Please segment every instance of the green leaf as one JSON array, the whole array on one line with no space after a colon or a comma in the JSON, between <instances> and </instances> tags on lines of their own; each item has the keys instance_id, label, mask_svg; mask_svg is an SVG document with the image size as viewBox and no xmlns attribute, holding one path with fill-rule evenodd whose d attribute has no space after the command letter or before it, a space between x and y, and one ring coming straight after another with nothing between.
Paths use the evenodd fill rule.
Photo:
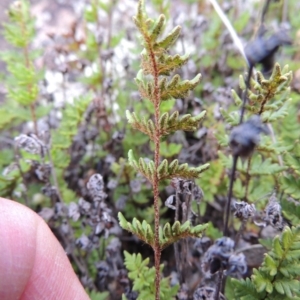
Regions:
<instances>
[{"instance_id":1,"label":"green leaf","mask_svg":"<svg viewBox=\"0 0 300 300\"><path fill-rule=\"evenodd\" d=\"M172 235L171 227L169 223L167 223L164 225L163 232L163 233L166 238L170 238Z\"/></svg>"},{"instance_id":2,"label":"green leaf","mask_svg":"<svg viewBox=\"0 0 300 300\"><path fill-rule=\"evenodd\" d=\"M168 175L168 162L165 158L158 167L157 172L159 177L162 178Z\"/></svg>"},{"instance_id":3,"label":"green leaf","mask_svg":"<svg viewBox=\"0 0 300 300\"><path fill-rule=\"evenodd\" d=\"M269 274L272 276L275 276L277 274L277 270L278 266L277 267L276 263L272 257L267 254L265 257L265 262L268 267Z\"/></svg>"},{"instance_id":4,"label":"green leaf","mask_svg":"<svg viewBox=\"0 0 300 300\"><path fill-rule=\"evenodd\" d=\"M297 296L299 296L300 284L299 280L300 272L300 265L299 261L300 255L300 227L285 228L280 238L279 236L274 238L272 249L265 257L263 264L259 269L254 269L251 280L241 281L243 282L235 281L233 282L235 287L235 295L240 297L242 299L248 299L246 295L250 290L253 295L253 287L261 296L256 299L281 299L281 295L285 295L286 299L292 299ZM244 291L240 288L247 286L247 291Z\"/></svg>"},{"instance_id":5,"label":"green leaf","mask_svg":"<svg viewBox=\"0 0 300 300\"><path fill-rule=\"evenodd\" d=\"M119 212L118 215L119 223L122 228L128 230L129 228L128 224L129 224L121 212Z\"/></svg>"},{"instance_id":6,"label":"green leaf","mask_svg":"<svg viewBox=\"0 0 300 300\"><path fill-rule=\"evenodd\" d=\"M154 50L157 51L161 52L163 50L168 50L171 46L175 45L174 44L177 40L179 36L181 31L181 27L180 26L176 26L165 38L158 42L154 45Z\"/></svg>"},{"instance_id":7,"label":"green leaf","mask_svg":"<svg viewBox=\"0 0 300 300\"><path fill-rule=\"evenodd\" d=\"M160 15L157 20L152 29L150 35L150 40L153 42L155 42L159 35L160 36L162 33L165 22L165 17L164 15Z\"/></svg>"}]
</instances>

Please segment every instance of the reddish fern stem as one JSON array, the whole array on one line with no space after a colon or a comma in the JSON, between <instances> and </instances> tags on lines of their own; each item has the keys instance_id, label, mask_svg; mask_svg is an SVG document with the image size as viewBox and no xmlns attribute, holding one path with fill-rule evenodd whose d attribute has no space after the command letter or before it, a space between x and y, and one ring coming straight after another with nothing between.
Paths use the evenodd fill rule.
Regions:
<instances>
[{"instance_id":1,"label":"reddish fern stem","mask_svg":"<svg viewBox=\"0 0 300 300\"><path fill-rule=\"evenodd\" d=\"M161 250L159 240L159 225L160 221L159 206L159 179L157 170L160 162L160 138L161 136L159 123L160 113L160 91L158 82L159 78L159 74L156 61L154 52L152 48L151 42L148 35L144 35L145 40L147 44L149 50L149 54L151 65L151 72L154 79L154 94L152 99L154 106L154 115L155 129L154 144L155 148L154 153L154 159L155 169L153 181L154 208L155 220L155 240L153 250L154 250L155 264L156 275L155 276L155 299L158 300L160 299L160 268Z\"/></svg>"}]
</instances>

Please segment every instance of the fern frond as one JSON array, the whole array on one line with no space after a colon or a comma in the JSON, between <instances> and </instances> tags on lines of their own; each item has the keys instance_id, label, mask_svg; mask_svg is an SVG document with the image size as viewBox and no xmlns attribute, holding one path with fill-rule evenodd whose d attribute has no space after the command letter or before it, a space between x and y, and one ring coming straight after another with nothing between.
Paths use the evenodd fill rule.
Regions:
<instances>
[{"instance_id":1,"label":"fern frond","mask_svg":"<svg viewBox=\"0 0 300 300\"><path fill-rule=\"evenodd\" d=\"M155 271L154 267L150 268L148 267L149 263L149 257L143 260L141 254L130 254L126 251L124 251L125 260L124 263L128 272L128 276L133 282L133 290L138 292L138 296L137 300L154 299L155 294L154 285ZM170 287L170 278L162 278L161 282L160 299L163 300L172 300L177 293L179 286L177 285ZM163 269L163 264L160 267L161 272Z\"/></svg>"},{"instance_id":2,"label":"fern frond","mask_svg":"<svg viewBox=\"0 0 300 300\"><path fill-rule=\"evenodd\" d=\"M254 299L249 297L249 294L257 299L279 299L279 297L287 297L283 299L297 299L300 295L300 283L299 279L300 273L300 226L292 228L286 227L285 228L280 237L275 237L271 251L266 255L262 266L258 269L254 269L251 279L241 280L242 281L233 280L235 295L240 299Z\"/></svg>"},{"instance_id":3,"label":"fern frond","mask_svg":"<svg viewBox=\"0 0 300 300\"><path fill-rule=\"evenodd\" d=\"M265 297L265 293L263 292L259 293L252 282L248 277L244 280L239 280L232 278L231 280L234 287L234 292L236 299L245 300L255 300L266 299Z\"/></svg>"}]
</instances>

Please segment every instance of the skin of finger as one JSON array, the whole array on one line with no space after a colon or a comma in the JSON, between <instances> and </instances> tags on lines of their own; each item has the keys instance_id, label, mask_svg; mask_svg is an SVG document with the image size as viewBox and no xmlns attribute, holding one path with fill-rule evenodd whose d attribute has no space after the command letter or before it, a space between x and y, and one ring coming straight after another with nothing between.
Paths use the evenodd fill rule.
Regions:
<instances>
[{"instance_id":1,"label":"skin of finger","mask_svg":"<svg viewBox=\"0 0 300 300\"><path fill-rule=\"evenodd\" d=\"M63 249L52 233L46 223L34 212L22 205L10 200L0 198L0 300L15 300L19 299L23 300L64 299L78 299L82 300L89 299L73 270L71 265Z\"/></svg>"}]
</instances>

